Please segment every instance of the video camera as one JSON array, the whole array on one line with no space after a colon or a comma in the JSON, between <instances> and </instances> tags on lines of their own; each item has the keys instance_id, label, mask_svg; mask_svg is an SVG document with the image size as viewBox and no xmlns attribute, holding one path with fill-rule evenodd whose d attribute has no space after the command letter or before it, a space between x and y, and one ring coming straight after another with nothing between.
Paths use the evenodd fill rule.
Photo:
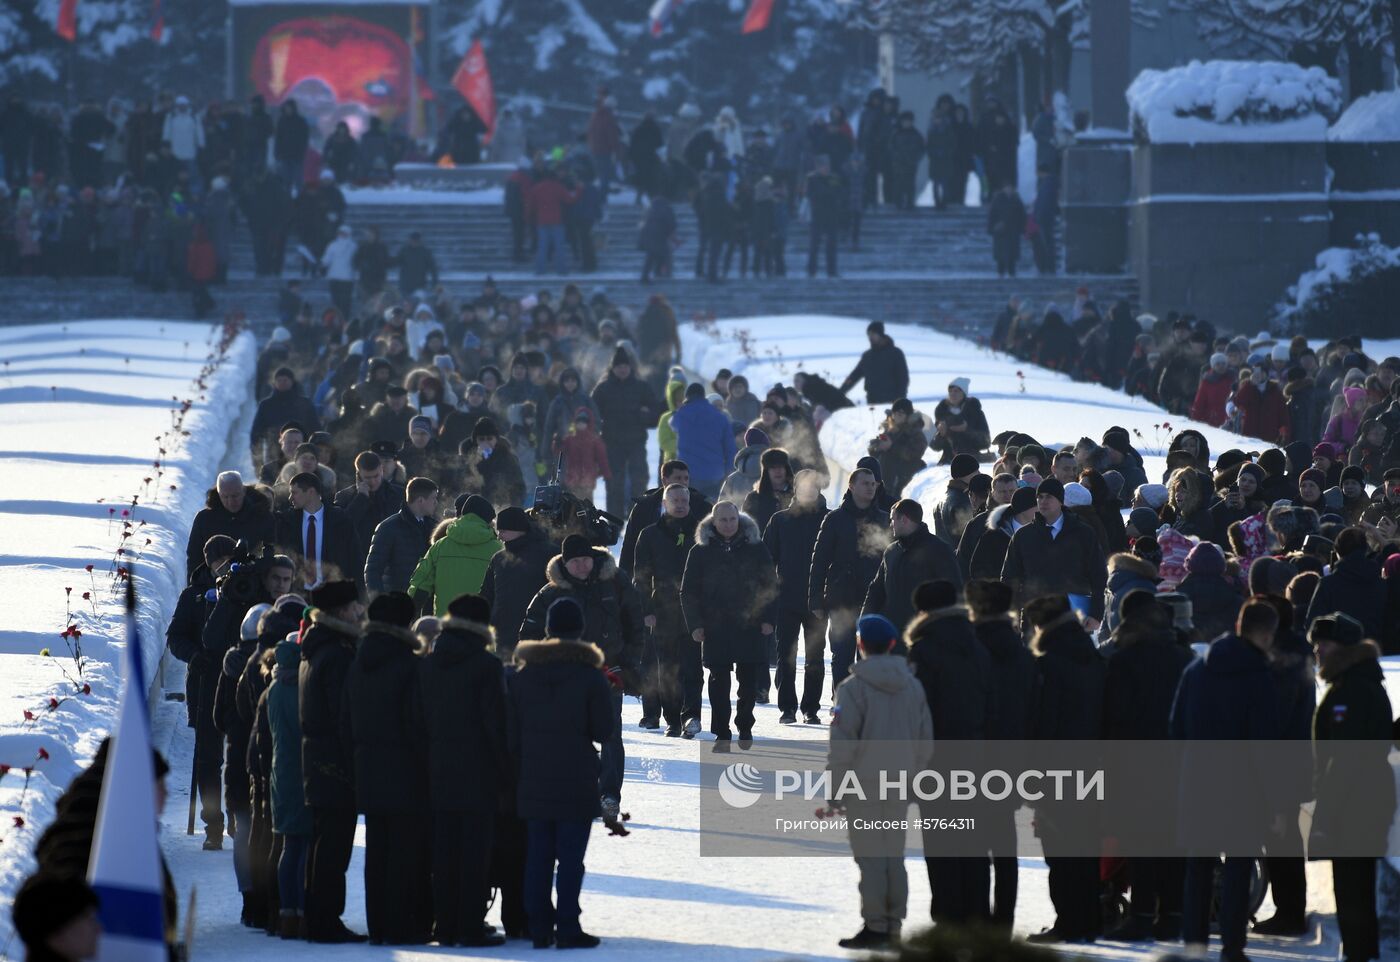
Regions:
<instances>
[{"instance_id":1,"label":"video camera","mask_svg":"<svg viewBox=\"0 0 1400 962\"><path fill-rule=\"evenodd\" d=\"M595 507L591 502L578 498L566 490L562 483L565 456L561 453L557 460L555 470L549 480L536 488L532 505L528 510L529 515L544 527L552 539L558 541L570 534L581 534L597 547L611 547L617 543L624 524L623 520Z\"/></svg>"},{"instance_id":2,"label":"video camera","mask_svg":"<svg viewBox=\"0 0 1400 962\"><path fill-rule=\"evenodd\" d=\"M217 583L218 592L236 601L251 603L260 596L263 580L275 555L275 549L269 545L264 545L261 556L254 555L252 546L240 540L237 544L227 573Z\"/></svg>"}]
</instances>

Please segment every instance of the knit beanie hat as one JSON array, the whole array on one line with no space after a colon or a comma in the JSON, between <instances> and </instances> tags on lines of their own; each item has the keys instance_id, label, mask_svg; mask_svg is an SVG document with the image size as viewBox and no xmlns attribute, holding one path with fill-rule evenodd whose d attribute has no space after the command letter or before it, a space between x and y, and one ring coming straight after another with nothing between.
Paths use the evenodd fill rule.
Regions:
<instances>
[{"instance_id":1,"label":"knit beanie hat","mask_svg":"<svg viewBox=\"0 0 1400 962\"><path fill-rule=\"evenodd\" d=\"M565 596L556 599L550 606L546 614L545 632L548 637L575 640L581 637L584 629L584 612L578 601L571 597Z\"/></svg>"},{"instance_id":2,"label":"knit beanie hat","mask_svg":"<svg viewBox=\"0 0 1400 962\"><path fill-rule=\"evenodd\" d=\"M898 636L897 630L892 622L883 615L872 614L861 617L857 624L857 639L861 649L868 652L885 653L891 650Z\"/></svg>"},{"instance_id":3,"label":"knit beanie hat","mask_svg":"<svg viewBox=\"0 0 1400 962\"><path fill-rule=\"evenodd\" d=\"M565 562L579 558L593 557L594 553L593 547L586 538L578 534L571 534L564 539L562 546L562 556Z\"/></svg>"},{"instance_id":4,"label":"knit beanie hat","mask_svg":"<svg viewBox=\"0 0 1400 962\"><path fill-rule=\"evenodd\" d=\"M1167 487L1163 484L1153 484L1140 485L1138 492L1149 507L1158 510L1167 502L1168 496Z\"/></svg>"},{"instance_id":5,"label":"knit beanie hat","mask_svg":"<svg viewBox=\"0 0 1400 962\"><path fill-rule=\"evenodd\" d=\"M272 605L267 603L260 603L249 608L241 622L239 636L241 641L255 641L259 636L259 624L264 614L272 610Z\"/></svg>"},{"instance_id":6,"label":"knit beanie hat","mask_svg":"<svg viewBox=\"0 0 1400 962\"><path fill-rule=\"evenodd\" d=\"M1157 514L1150 508L1143 507L1134 509L1130 512L1127 523L1137 531L1139 536L1153 534L1160 528L1160 520Z\"/></svg>"},{"instance_id":7,"label":"knit beanie hat","mask_svg":"<svg viewBox=\"0 0 1400 962\"><path fill-rule=\"evenodd\" d=\"M497 532L509 531L525 533L530 531L530 520L524 509L517 507L511 506L501 510L496 516L495 521Z\"/></svg>"},{"instance_id":8,"label":"knit beanie hat","mask_svg":"<svg viewBox=\"0 0 1400 962\"><path fill-rule=\"evenodd\" d=\"M758 428L749 428L745 433L743 439L745 446L751 446L766 447L771 444L770 439L764 431Z\"/></svg>"},{"instance_id":9,"label":"knit beanie hat","mask_svg":"<svg viewBox=\"0 0 1400 962\"><path fill-rule=\"evenodd\" d=\"M381 594L372 601L367 612L370 621L383 623L397 627L406 628L411 625L416 615L416 606L410 597L402 592L388 592Z\"/></svg>"},{"instance_id":10,"label":"knit beanie hat","mask_svg":"<svg viewBox=\"0 0 1400 962\"><path fill-rule=\"evenodd\" d=\"M980 469L980 463L974 455L963 453L954 456L950 466L950 478L959 479L978 473Z\"/></svg>"},{"instance_id":11,"label":"knit beanie hat","mask_svg":"<svg viewBox=\"0 0 1400 962\"><path fill-rule=\"evenodd\" d=\"M1250 567L1248 575L1248 587L1252 595L1272 595L1284 598L1289 582L1299 573L1295 566L1284 560L1270 556L1264 556L1256 559Z\"/></svg>"},{"instance_id":12,"label":"knit beanie hat","mask_svg":"<svg viewBox=\"0 0 1400 962\"><path fill-rule=\"evenodd\" d=\"M922 612L951 607L957 603L958 590L956 585L946 580L935 580L921 583L912 591L911 600L916 610Z\"/></svg>"},{"instance_id":13,"label":"knit beanie hat","mask_svg":"<svg viewBox=\"0 0 1400 962\"><path fill-rule=\"evenodd\" d=\"M1075 507L1088 506L1092 504L1092 496L1088 488L1078 482L1071 482L1063 487L1065 507ZM1046 484L1042 482L1042 487Z\"/></svg>"},{"instance_id":14,"label":"knit beanie hat","mask_svg":"<svg viewBox=\"0 0 1400 962\"><path fill-rule=\"evenodd\" d=\"M1018 487L1013 493L1009 506L1009 512L1014 516L1037 507L1036 491L1033 487Z\"/></svg>"},{"instance_id":15,"label":"knit beanie hat","mask_svg":"<svg viewBox=\"0 0 1400 962\"><path fill-rule=\"evenodd\" d=\"M1326 475L1322 470L1315 468L1310 468L1299 474L1299 485L1307 481L1312 481L1320 489L1326 488Z\"/></svg>"},{"instance_id":16,"label":"knit beanie hat","mask_svg":"<svg viewBox=\"0 0 1400 962\"><path fill-rule=\"evenodd\" d=\"M1053 477L1042 479L1038 485L1036 491L1037 497L1042 496L1050 496L1055 498L1063 504L1066 496L1065 486L1057 479Z\"/></svg>"},{"instance_id":17,"label":"knit beanie hat","mask_svg":"<svg viewBox=\"0 0 1400 962\"><path fill-rule=\"evenodd\" d=\"M1223 574L1225 569L1225 558L1219 547L1212 542L1201 542L1191 549L1185 560L1185 567L1188 574L1196 574L1206 576Z\"/></svg>"}]
</instances>

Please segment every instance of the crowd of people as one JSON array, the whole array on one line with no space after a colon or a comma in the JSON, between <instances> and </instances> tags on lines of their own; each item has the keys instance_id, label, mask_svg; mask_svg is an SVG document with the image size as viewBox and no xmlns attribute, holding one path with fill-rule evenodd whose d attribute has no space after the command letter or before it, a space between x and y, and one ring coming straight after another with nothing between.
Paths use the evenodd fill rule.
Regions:
<instances>
[{"instance_id":1,"label":"crowd of people","mask_svg":"<svg viewBox=\"0 0 1400 962\"><path fill-rule=\"evenodd\" d=\"M941 97L922 133L896 97L877 89L868 96L853 125L839 104L806 122L791 113L772 126L742 123L732 107L722 107L709 123L694 103L684 103L665 127L652 111L624 132L614 97L603 87L585 128L558 145L529 133L519 111L504 107L491 132L468 104L450 114L430 151L373 117L363 125L344 119L322 132L319 117L305 117L292 97L270 109L262 97L196 106L186 97L163 94L151 102L85 102L67 116L54 105L32 105L13 95L0 110L0 275L122 276L157 291L190 291L199 317L213 309L208 289L227 280L236 231L250 233L256 276L280 276L290 246L303 273L375 284L376 263L353 266L327 252L345 229L354 243L371 246L379 239L372 226L353 232L346 226L345 186L386 182L400 160L509 163L517 168L504 184L513 260L533 260L536 273L591 272L598 268L597 229L613 191L629 183L648 204L636 244L646 254L642 280L673 275L675 250L693 242L696 278L786 277L789 233L795 220L808 223L807 275L837 276L839 248L859 249L863 212L875 205L912 209L918 172L925 161L937 209L961 205L971 175L993 213L989 224L1000 269L1013 273L1020 235L1030 236L1041 272L1053 272L1059 140L1048 111L1032 123L1041 178L1033 215L1016 211L1017 124L995 99L987 100L974 126L967 107ZM699 235L687 239L677 230L675 204L694 207Z\"/></svg>"}]
</instances>

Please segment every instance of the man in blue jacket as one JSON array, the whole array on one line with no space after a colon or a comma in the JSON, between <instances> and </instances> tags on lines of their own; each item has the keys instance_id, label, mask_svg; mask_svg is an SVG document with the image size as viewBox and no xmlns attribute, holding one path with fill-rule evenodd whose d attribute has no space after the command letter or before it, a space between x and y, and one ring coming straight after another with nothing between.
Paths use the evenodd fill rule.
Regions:
<instances>
[{"instance_id":1,"label":"man in blue jacket","mask_svg":"<svg viewBox=\"0 0 1400 962\"><path fill-rule=\"evenodd\" d=\"M719 491L736 453L732 425L729 416L706 401L704 386L699 383L691 383L686 390L684 403L672 415L671 425L676 434L678 458L689 466L692 486L704 493L712 501L718 498Z\"/></svg>"}]
</instances>

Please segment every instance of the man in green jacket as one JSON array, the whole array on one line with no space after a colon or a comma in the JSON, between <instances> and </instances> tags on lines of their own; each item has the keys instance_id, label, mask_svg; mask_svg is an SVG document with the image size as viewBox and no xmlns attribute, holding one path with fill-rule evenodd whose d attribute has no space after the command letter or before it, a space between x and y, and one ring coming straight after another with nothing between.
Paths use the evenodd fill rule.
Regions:
<instances>
[{"instance_id":1,"label":"man in green jacket","mask_svg":"<svg viewBox=\"0 0 1400 962\"><path fill-rule=\"evenodd\" d=\"M426 554L418 564L409 582L409 592L422 607L425 595L432 595L434 615L443 617L450 601L464 594L479 594L491 557L503 547L491 524L494 513L489 503L479 495L467 499L461 515L450 523L445 534L430 546Z\"/></svg>"}]
</instances>

